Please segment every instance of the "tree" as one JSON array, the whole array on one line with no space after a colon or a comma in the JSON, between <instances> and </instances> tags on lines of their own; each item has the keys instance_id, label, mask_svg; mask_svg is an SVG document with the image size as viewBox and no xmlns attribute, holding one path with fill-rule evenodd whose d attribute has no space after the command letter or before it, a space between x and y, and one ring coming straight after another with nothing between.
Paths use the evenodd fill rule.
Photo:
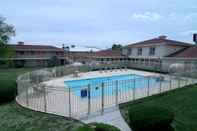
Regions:
<instances>
[{"instance_id":1,"label":"tree","mask_svg":"<svg viewBox=\"0 0 197 131\"><path fill-rule=\"evenodd\" d=\"M9 42L10 38L10 37L15 35L15 30L13 26L6 23L5 22L5 18L4 18L0 16L0 46L4 46Z\"/></svg>"},{"instance_id":2,"label":"tree","mask_svg":"<svg viewBox=\"0 0 197 131\"><path fill-rule=\"evenodd\" d=\"M112 50L115 50L120 51L122 49L122 45L118 44L113 44L112 46Z\"/></svg>"},{"instance_id":3,"label":"tree","mask_svg":"<svg viewBox=\"0 0 197 131\"><path fill-rule=\"evenodd\" d=\"M8 58L12 56L13 54L13 50L9 48L8 47L7 45L11 37L15 35L15 30L13 26L6 23L5 22L5 18L4 18L0 16L0 58L4 58L1 60L0 59L0 64L3 64L8 62L8 61L4 59L7 58Z\"/></svg>"}]
</instances>

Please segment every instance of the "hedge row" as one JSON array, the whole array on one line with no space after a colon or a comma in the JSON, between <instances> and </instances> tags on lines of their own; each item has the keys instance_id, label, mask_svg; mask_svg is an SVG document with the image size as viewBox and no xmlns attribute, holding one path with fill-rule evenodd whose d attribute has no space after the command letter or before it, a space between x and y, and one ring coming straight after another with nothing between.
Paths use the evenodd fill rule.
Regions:
<instances>
[{"instance_id":1,"label":"hedge row","mask_svg":"<svg viewBox=\"0 0 197 131\"><path fill-rule=\"evenodd\" d=\"M130 122L129 124L132 130L135 131L172 131L173 129L171 126L172 121L174 120L174 113L168 109L162 107L152 106L137 106L129 109L128 113Z\"/></svg>"},{"instance_id":2,"label":"hedge row","mask_svg":"<svg viewBox=\"0 0 197 131\"><path fill-rule=\"evenodd\" d=\"M121 130L111 125L106 124L102 123L90 123L92 124L82 126L77 129L77 131L119 131Z\"/></svg>"},{"instance_id":3,"label":"hedge row","mask_svg":"<svg viewBox=\"0 0 197 131\"><path fill-rule=\"evenodd\" d=\"M16 82L11 80L0 80L0 104L7 102L9 102L15 99L17 90L16 87Z\"/></svg>"}]
</instances>

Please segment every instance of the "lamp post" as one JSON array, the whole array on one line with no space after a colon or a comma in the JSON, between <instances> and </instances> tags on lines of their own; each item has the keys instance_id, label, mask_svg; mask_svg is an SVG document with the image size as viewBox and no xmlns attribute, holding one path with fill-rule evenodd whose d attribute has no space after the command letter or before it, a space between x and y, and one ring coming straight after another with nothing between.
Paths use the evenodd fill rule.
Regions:
<instances>
[{"instance_id":1,"label":"lamp post","mask_svg":"<svg viewBox=\"0 0 197 131\"><path fill-rule=\"evenodd\" d=\"M66 59L69 63L69 56L70 58L69 54L70 48L69 46L64 46L67 44L62 44L62 47L64 51L64 56L66 56Z\"/></svg>"}]
</instances>

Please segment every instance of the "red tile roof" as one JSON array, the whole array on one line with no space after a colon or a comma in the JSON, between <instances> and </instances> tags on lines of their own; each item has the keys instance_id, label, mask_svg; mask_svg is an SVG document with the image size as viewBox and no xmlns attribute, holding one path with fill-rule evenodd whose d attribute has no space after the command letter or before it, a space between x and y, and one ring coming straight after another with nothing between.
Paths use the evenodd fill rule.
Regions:
<instances>
[{"instance_id":1,"label":"red tile roof","mask_svg":"<svg viewBox=\"0 0 197 131\"><path fill-rule=\"evenodd\" d=\"M197 45L194 45L194 46L187 48L179 52L173 54L167 57L169 57L184 58L197 58Z\"/></svg>"},{"instance_id":2,"label":"red tile roof","mask_svg":"<svg viewBox=\"0 0 197 131\"><path fill-rule=\"evenodd\" d=\"M7 45L8 47L12 48L16 51L60 51L60 52L64 51L62 48L58 48L53 46L45 45L22 45L14 44L11 44Z\"/></svg>"},{"instance_id":3,"label":"red tile roof","mask_svg":"<svg viewBox=\"0 0 197 131\"><path fill-rule=\"evenodd\" d=\"M121 51L116 51L109 49L108 50L104 50L96 52L95 53L95 57L103 57L114 58L118 58L116 57L120 58L118 57L124 57L121 53Z\"/></svg>"},{"instance_id":4,"label":"red tile roof","mask_svg":"<svg viewBox=\"0 0 197 131\"><path fill-rule=\"evenodd\" d=\"M132 44L128 45L128 47L141 47L153 45L159 45L163 44L168 45L181 46L188 47L192 45L193 44L182 42L181 42L173 40L166 39L166 38L159 37L157 38L156 38L140 42L139 42Z\"/></svg>"}]
</instances>

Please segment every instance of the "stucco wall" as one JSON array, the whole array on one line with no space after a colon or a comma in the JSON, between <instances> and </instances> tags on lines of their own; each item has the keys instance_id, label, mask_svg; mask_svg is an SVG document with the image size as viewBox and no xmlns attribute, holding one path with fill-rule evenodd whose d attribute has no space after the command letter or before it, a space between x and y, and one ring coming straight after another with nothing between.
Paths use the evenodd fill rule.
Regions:
<instances>
[{"instance_id":1,"label":"stucco wall","mask_svg":"<svg viewBox=\"0 0 197 131\"><path fill-rule=\"evenodd\" d=\"M158 45L152 46L148 46L142 47L142 55L138 55L137 53L138 51L138 47L134 47L132 48L132 52L131 54L127 54L130 52L128 52L128 48L125 48L122 50L122 54L126 55L130 57L134 57L138 58L139 57L164 57L173 53L177 52L179 50L185 48L181 46L175 46L165 45L160 44ZM149 51L151 47L155 47L155 55L151 55L150 56Z\"/></svg>"}]
</instances>

